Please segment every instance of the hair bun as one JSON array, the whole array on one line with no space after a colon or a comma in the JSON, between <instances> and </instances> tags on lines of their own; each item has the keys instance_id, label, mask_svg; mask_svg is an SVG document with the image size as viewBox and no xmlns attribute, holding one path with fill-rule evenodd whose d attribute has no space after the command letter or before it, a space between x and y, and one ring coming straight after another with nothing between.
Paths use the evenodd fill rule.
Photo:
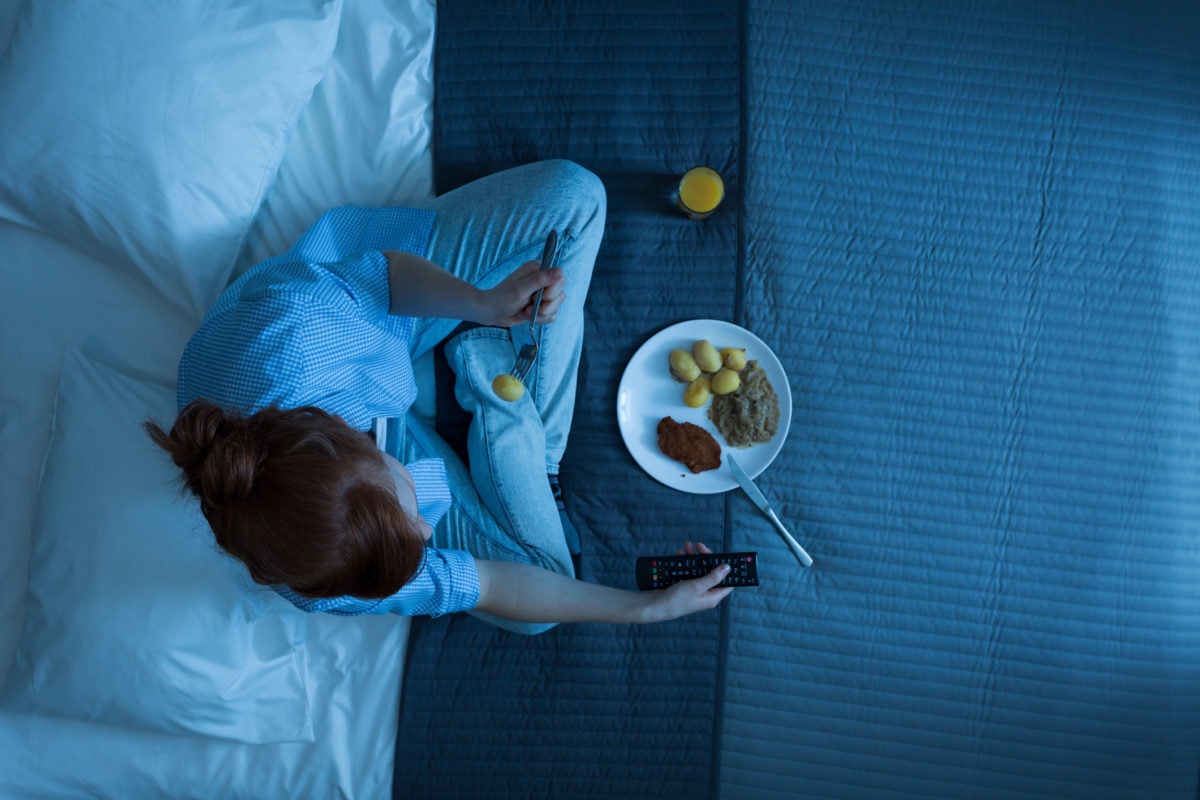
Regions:
<instances>
[{"instance_id":1,"label":"hair bun","mask_svg":"<svg viewBox=\"0 0 1200 800\"><path fill-rule=\"evenodd\" d=\"M189 404L180 414L167 437L169 442L159 442L171 455L174 462L183 470L188 487L207 507L216 508L242 502L249 496L267 454L266 444L244 419L224 412L218 405L198 399Z\"/></svg>"}]
</instances>

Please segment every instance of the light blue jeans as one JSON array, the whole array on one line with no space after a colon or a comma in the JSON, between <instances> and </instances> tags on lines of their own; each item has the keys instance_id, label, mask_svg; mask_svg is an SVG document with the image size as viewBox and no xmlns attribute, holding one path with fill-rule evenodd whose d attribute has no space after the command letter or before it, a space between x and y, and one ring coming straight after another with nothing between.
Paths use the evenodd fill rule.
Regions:
<instances>
[{"instance_id":1,"label":"light blue jeans","mask_svg":"<svg viewBox=\"0 0 1200 800\"><path fill-rule=\"evenodd\" d=\"M510 371L528 325L507 329L480 326L458 334L445 344L445 356L456 376L455 398L437 397L436 403L457 402L473 416L468 433L469 469L427 421L410 412L401 425L390 425L386 448L403 462L432 456L445 461L454 503L433 534L433 546L465 550L479 558L527 563L573 577L574 570L547 475L558 473L572 421L584 327L584 305L606 218L606 193L598 177L572 162L553 160L526 165L488 176L441 196L427 206L438 213L426 257L458 277L484 289L494 286L525 262L539 258L549 230L559 232L559 265L566 277L566 296L553 323L541 327L539 353L522 399L511 403L496 397L490 386L495 375ZM424 356L456 328L458 320L431 319L418 321L411 346L414 362ZM519 623L470 612L507 630L535 634L553 626Z\"/></svg>"}]
</instances>

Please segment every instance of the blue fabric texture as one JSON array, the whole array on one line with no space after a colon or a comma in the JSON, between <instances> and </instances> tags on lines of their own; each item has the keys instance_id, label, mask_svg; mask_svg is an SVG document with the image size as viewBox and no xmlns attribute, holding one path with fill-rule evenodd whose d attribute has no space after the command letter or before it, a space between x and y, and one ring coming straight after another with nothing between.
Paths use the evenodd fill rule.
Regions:
<instances>
[{"instance_id":1,"label":"blue fabric texture","mask_svg":"<svg viewBox=\"0 0 1200 800\"><path fill-rule=\"evenodd\" d=\"M357 430L368 430L376 417L404 417L417 395L409 348L415 320L389 315L389 285L384 248L424 254L435 214L421 209L340 207L324 214L287 253L257 265L234 282L211 308L187 346L179 368L178 399L180 409L193 399L205 398L230 411L247 414L272 406L286 408L313 405L340 417ZM380 601L348 597L309 599L283 586L275 589L301 609L345 615L391 613L434 616L474 608L481 590L473 558L467 552L429 547L417 575L396 594ZM451 499L442 460L422 459L407 464L417 490L419 512L433 526L445 515Z\"/></svg>"},{"instance_id":2,"label":"blue fabric texture","mask_svg":"<svg viewBox=\"0 0 1200 800\"><path fill-rule=\"evenodd\" d=\"M559 470L567 513L580 534L583 579L632 590L635 557L673 552L691 538L718 547L723 537L723 496L683 496L645 476L629 456L616 425L616 390L623 367L642 338L665 324L695 317L731 319L735 302L738 99L737 4L697 0L637 4L585 0L559 12L531 3L439 3L434 143L439 196L516 164L564 156L597 174L607 190L607 220L585 307L586 330L571 432ZM395 797L705 798L712 780L721 616L710 612L652 626L562 625L537 637L516 638L466 615L413 619L396 753ZM698 226L676 212L670 195L684 169L708 163L725 176L729 196L717 213Z\"/></svg>"},{"instance_id":3,"label":"blue fabric texture","mask_svg":"<svg viewBox=\"0 0 1200 800\"><path fill-rule=\"evenodd\" d=\"M459 617L414 623L397 744L395 796L795 798L1195 798L1200 764L1200 56L1200 5L1174 2L811 0L639 4L583 0L558 13L540 3L439 3L434 151L440 188L523 160L561 155L600 174L609 190L609 221L593 281L579 407L560 475L598 581L629 586L636 556L672 552L684 538L759 553L759 588L735 591L719 613L636 630L569 626L518 644ZM771 345L790 376L794 414L782 452L757 482L817 562L804 570L742 492L700 498L659 487L628 456L614 418L615 389L634 348L666 324L706 316L737 321ZM696 164L713 165L726 180L727 201L703 224L683 219L671 205L671 183Z\"/></svg>"},{"instance_id":4,"label":"blue fabric texture","mask_svg":"<svg viewBox=\"0 0 1200 800\"><path fill-rule=\"evenodd\" d=\"M741 597L730 613L719 793L722 798L848 797L1195 798L1200 754L1200 236L1200 5L1168 2L985 2L968 4L750 0L746 18L745 325L772 341L794 380L795 415L786 449L758 483L807 539L819 567L805 572L774 556L769 528L755 523L734 535L772 557L760 560L761 590Z\"/></svg>"}]
</instances>

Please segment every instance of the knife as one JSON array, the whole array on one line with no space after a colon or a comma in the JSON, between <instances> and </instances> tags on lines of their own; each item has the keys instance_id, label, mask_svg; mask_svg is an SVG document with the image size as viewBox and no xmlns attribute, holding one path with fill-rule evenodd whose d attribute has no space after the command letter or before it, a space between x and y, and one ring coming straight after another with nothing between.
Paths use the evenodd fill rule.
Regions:
<instances>
[{"instance_id":1,"label":"knife","mask_svg":"<svg viewBox=\"0 0 1200 800\"><path fill-rule=\"evenodd\" d=\"M768 517L785 540L794 554L803 566L812 567L813 559L795 539L783 524L770 505L767 499L744 470L737 462L731 454L725 454L727 459L730 469L740 486L757 507Z\"/></svg>"}]
</instances>

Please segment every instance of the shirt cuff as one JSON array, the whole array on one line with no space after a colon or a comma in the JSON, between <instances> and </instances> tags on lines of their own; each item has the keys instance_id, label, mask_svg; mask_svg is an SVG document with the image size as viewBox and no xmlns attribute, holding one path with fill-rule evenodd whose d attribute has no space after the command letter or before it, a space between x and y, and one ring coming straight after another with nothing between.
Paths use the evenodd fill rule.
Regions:
<instances>
[{"instance_id":1,"label":"shirt cuff","mask_svg":"<svg viewBox=\"0 0 1200 800\"><path fill-rule=\"evenodd\" d=\"M442 583L438 588L439 601L436 608L426 611L432 618L447 613L451 613L473 609L479 602L481 590L476 561L469 552L458 550L428 548L426 558L427 563L431 559L440 564L436 571L439 575L434 579ZM423 569L430 565L426 564Z\"/></svg>"}]
</instances>

